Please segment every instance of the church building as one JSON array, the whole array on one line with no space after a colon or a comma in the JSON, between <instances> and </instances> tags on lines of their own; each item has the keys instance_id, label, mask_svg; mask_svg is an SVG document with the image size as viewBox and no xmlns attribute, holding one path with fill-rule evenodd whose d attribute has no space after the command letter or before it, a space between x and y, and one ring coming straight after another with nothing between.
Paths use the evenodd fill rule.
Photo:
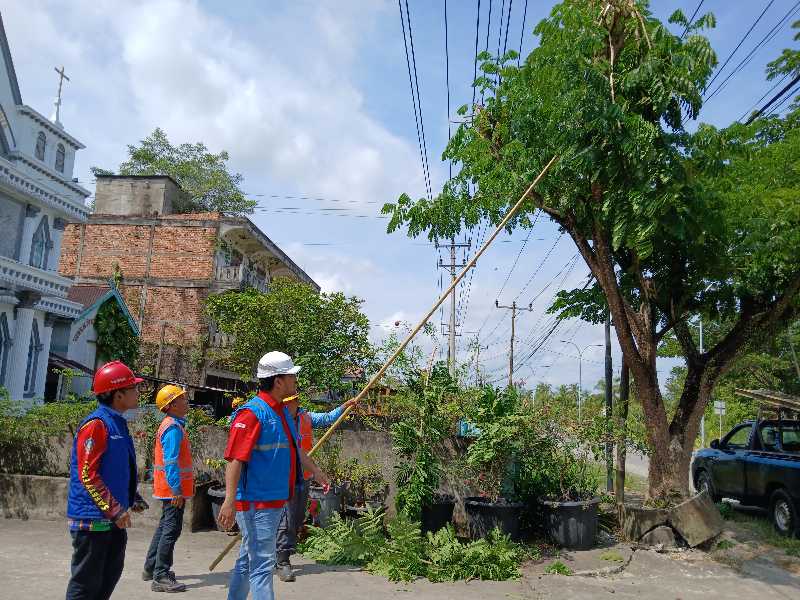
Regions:
<instances>
[{"instance_id":1,"label":"church building","mask_svg":"<svg viewBox=\"0 0 800 600\"><path fill-rule=\"evenodd\" d=\"M69 323L84 311L84 305L67 299L72 281L58 273L62 238L67 223L81 223L87 220L88 212L85 202L90 193L72 178L76 152L85 147L67 132L60 121L61 88L65 78L63 67L56 76L51 72L41 76L53 76L54 88L58 85L58 93L52 117L46 117L23 101L2 19L0 14L0 387L7 389L12 400L22 401L29 405L42 401L53 330L56 325Z\"/></svg>"}]
</instances>

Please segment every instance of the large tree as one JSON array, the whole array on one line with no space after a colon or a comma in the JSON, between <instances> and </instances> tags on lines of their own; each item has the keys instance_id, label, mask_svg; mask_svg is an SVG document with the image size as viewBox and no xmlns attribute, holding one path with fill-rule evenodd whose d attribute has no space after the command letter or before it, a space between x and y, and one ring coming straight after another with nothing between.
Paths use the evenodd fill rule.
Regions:
<instances>
[{"instance_id":1,"label":"large tree","mask_svg":"<svg viewBox=\"0 0 800 600\"><path fill-rule=\"evenodd\" d=\"M268 351L283 351L292 356L296 363L303 366L298 376L301 388L310 393L341 389L343 376L363 371L371 362L375 351L369 341L369 321L361 310L361 300L338 293L318 293L307 284L284 278L275 278L268 294L263 294L252 288L210 296L206 301L206 311L220 330L234 337L233 345L216 353L216 357L247 380L253 377L258 359Z\"/></svg>"},{"instance_id":2,"label":"large tree","mask_svg":"<svg viewBox=\"0 0 800 600\"><path fill-rule=\"evenodd\" d=\"M706 85L717 61L708 40L697 32L715 23L709 14L690 24L679 10L669 19L683 36L650 15L647 2L627 0L569 0L557 5L535 30L541 42L518 68L512 64L513 52L494 61L484 55L484 75L476 82L485 97L461 126L443 154L462 168L433 201L403 197L383 209L392 215L389 231L406 224L411 237L427 231L429 238L448 238L486 218L496 222L554 154L560 157L513 226L528 226L532 211L541 210L570 235L594 277L593 287L561 294L562 314L599 319L606 306L644 411L651 450L649 493L652 498L687 494L689 463L701 416L717 381L752 339L779 330L797 312L800 283L800 139L796 118L757 120L749 127L737 125L721 131L702 124L693 135L685 130L686 120L698 118ZM669 416L662 397L656 364L658 345L669 332L674 332L687 362L687 377L675 413ZM698 315L726 323L727 330L701 353L691 333L691 319Z\"/></svg>"},{"instance_id":3,"label":"large tree","mask_svg":"<svg viewBox=\"0 0 800 600\"><path fill-rule=\"evenodd\" d=\"M140 145L128 145L128 159L119 165L118 175L168 175L178 183L185 194L173 207L176 212L220 212L233 215L251 214L257 202L247 198L240 188L243 178L241 174L228 171L227 163L229 156L225 150L217 154L211 153L203 143L183 143L176 146L171 143L163 130L157 127L149 136L140 141ZM94 175L113 174L113 171L92 167Z\"/></svg>"}]
</instances>

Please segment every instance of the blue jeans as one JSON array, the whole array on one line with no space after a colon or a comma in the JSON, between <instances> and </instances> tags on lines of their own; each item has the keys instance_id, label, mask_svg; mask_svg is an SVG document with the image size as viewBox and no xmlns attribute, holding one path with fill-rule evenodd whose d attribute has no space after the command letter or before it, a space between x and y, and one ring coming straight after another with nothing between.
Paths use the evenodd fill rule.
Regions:
<instances>
[{"instance_id":1,"label":"blue jeans","mask_svg":"<svg viewBox=\"0 0 800 600\"><path fill-rule=\"evenodd\" d=\"M166 577L171 569L173 564L174 547L182 531L184 508L178 508L172 505L170 500L162 500L162 515L149 547L144 565L144 571L152 574L155 580Z\"/></svg>"},{"instance_id":2,"label":"blue jeans","mask_svg":"<svg viewBox=\"0 0 800 600\"><path fill-rule=\"evenodd\" d=\"M227 600L245 600L252 589L252 600L274 600L273 581L273 572L276 562L276 540L278 527L284 508L256 510L252 508L247 511L236 512L236 520L242 534L240 553L232 571Z\"/></svg>"}]
</instances>

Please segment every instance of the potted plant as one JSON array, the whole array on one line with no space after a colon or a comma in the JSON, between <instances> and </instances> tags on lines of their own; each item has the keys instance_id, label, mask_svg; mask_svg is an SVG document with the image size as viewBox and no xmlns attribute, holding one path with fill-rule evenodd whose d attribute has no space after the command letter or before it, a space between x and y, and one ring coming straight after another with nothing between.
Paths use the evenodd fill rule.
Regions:
<instances>
[{"instance_id":1,"label":"potted plant","mask_svg":"<svg viewBox=\"0 0 800 600\"><path fill-rule=\"evenodd\" d=\"M545 409L530 418L533 431L526 438L526 451L520 455L515 474L516 487L521 497L526 498L530 507L538 505L546 533L560 546L570 549L589 549L594 545L597 528L600 499L597 494L599 482L597 472L593 467L591 439L584 428L575 427L554 417Z\"/></svg>"},{"instance_id":2,"label":"potted plant","mask_svg":"<svg viewBox=\"0 0 800 600\"><path fill-rule=\"evenodd\" d=\"M331 486L327 489L315 482L311 482L309 489L309 498L312 504L311 513L314 517L315 522L325 528L330 522L334 514L341 514L343 506L343 494L347 484L347 464L341 459L342 444L341 435L337 434L326 443L314 457L316 464L328 475Z\"/></svg>"},{"instance_id":3,"label":"potted plant","mask_svg":"<svg viewBox=\"0 0 800 600\"><path fill-rule=\"evenodd\" d=\"M345 471L349 473L344 492L346 511L357 514L370 510L385 509L385 502L388 495L388 484L383 476L381 466L372 459L372 455L368 453L363 456L361 460L351 459L346 462Z\"/></svg>"},{"instance_id":4,"label":"potted plant","mask_svg":"<svg viewBox=\"0 0 800 600\"><path fill-rule=\"evenodd\" d=\"M486 386L472 395L466 406L467 418L474 436L464 458L465 467L469 477L467 482L479 495L464 498L464 505L470 537L474 539L485 538L495 527L515 540L522 538L520 524L524 503L520 502L514 476L517 457L524 452L526 435L528 428L527 417L519 412L520 406L519 395L513 387L501 390Z\"/></svg>"},{"instance_id":5,"label":"potted plant","mask_svg":"<svg viewBox=\"0 0 800 600\"><path fill-rule=\"evenodd\" d=\"M449 397L458 391L457 385L453 382L445 365L439 364L434 367L429 377L425 378L417 373L408 378L406 404L399 420L393 424L390 431L398 461L395 474L397 487L396 504L397 512L421 521L422 532L437 531L451 522L455 504L454 497L439 492L442 473L442 444L451 432L454 420L447 409Z\"/></svg>"}]
</instances>

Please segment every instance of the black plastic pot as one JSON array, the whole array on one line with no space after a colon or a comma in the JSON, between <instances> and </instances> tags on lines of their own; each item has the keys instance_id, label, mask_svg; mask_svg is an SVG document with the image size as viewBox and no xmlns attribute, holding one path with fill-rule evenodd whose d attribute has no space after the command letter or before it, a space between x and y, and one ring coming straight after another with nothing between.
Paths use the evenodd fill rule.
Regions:
<instances>
[{"instance_id":1,"label":"black plastic pot","mask_svg":"<svg viewBox=\"0 0 800 600\"><path fill-rule=\"evenodd\" d=\"M599 498L595 498L585 501L569 501L563 502L541 499L540 503L544 508L546 531L555 542L564 548L576 550L584 550L593 548L597 531Z\"/></svg>"},{"instance_id":2,"label":"black plastic pot","mask_svg":"<svg viewBox=\"0 0 800 600\"><path fill-rule=\"evenodd\" d=\"M521 541L520 518L524 504L511 502L501 499L497 502L492 502L486 498L478 497L469 497L464 500L465 510L471 539L478 539L486 537L496 526L501 532L510 536L513 541Z\"/></svg>"},{"instance_id":3,"label":"black plastic pot","mask_svg":"<svg viewBox=\"0 0 800 600\"><path fill-rule=\"evenodd\" d=\"M453 496L445 495L437 495L430 505L424 505L421 510L421 529L423 533L430 532L437 532L452 521L455 504L455 500Z\"/></svg>"},{"instance_id":4,"label":"black plastic pot","mask_svg":"<svg viewBox=\"0 0 800 600\"><path fill-rule=\"evenodd\" d=\"M341 513L343 504L342 503L343 492L338 486L332 486L326 494L323 487L312 483L309 489L309 498L313 501L317 501L319 506L318 519L320 527L327 527L333 517L333 513Z\"/></svg>"}]
</instances>

